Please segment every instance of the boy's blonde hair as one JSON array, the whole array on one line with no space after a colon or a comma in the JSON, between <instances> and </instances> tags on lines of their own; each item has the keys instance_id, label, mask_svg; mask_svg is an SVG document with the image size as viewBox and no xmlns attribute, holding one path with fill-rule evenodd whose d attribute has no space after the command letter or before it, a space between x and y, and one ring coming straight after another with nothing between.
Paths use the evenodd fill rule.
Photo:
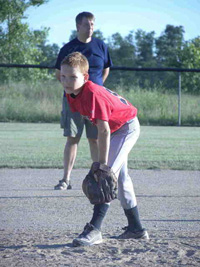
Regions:
<instances>
[{"instance_id":1,"label":"boy's blonde hair","mask_svg":"<svg viewBox=\"0 0 200 267\"><path fill-rule=\"evenodd\" d=\"M89 64L87 59L84 55L79 52L74 52L72 53L67 56L62 60L61 65L67 65L71 67L78 67L83 74L88 73L89 68Z\"/></svg>"}]
</instances>

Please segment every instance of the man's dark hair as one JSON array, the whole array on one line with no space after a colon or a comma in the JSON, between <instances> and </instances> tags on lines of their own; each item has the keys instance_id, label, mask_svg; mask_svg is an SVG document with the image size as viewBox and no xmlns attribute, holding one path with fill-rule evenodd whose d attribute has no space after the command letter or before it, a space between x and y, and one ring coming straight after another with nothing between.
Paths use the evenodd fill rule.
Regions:
<instances>
[{"instance_id":1,"label":"man's dark hair","mask_svg":"<svg viewBox=\"0 0 200 267\"><path fill-rule=\"evenodd\" d=\"M81 24L83 18L86 17L88 19L94 20L95 18L93 14L89 12L82 12L77 15L75 21L76 19L76 24Z\"/></svg>"}]
</instances>

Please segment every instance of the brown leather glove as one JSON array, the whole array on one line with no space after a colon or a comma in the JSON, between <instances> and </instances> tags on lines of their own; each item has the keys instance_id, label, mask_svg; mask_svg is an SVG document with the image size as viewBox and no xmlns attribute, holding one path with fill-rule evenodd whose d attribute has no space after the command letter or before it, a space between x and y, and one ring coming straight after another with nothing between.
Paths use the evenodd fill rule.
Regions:
<instances>
[{"instance_id":1,"label":"brown leather glove","mask_svg":"<svg viewBox=\"0 0 200 267\"><path fill-rule=\"evenodd\" d=\"M117 198L117 179L114 173L111 168L104 164L100 164L99 162L94 162L91 167L90 171L83 181L82 186L83 191L84 193L90 201L91 204L99 204L108 203Z\"/></svg>"}]
</instances>

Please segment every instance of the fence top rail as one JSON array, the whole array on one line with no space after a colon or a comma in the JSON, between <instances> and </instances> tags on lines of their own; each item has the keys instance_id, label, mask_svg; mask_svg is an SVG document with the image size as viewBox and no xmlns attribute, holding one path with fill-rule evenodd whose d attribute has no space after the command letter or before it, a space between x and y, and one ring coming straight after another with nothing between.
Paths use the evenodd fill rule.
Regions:
<instances>
[{"instance_id":1,"label":"fence top rail","mask_svg":"<svg viewBox=\"0 0 200 267\"><path fill-rule=\"evenodd\" d=\"M200 72L200 69L196 69L180 68L168 68L170 67L161 68L155 67L157 68L141 67L128 67L118 66L114 66L110 68L112 69L110 70L119 70L136 71L162 71L160 72L164 71L181 72Z\"/></svg>"},{"instance_id":2,"label":"fence top rail","mask_svg":"<svg viewBox=\"0 0 200 267\"><path fill-rule=\"evenodd\" d=\"M53 66L40 65L28 64L4 64L0 63L0 67L13 68L34 68L49 69L55 69L55 67Z\"/></svg>"},{"instance_id":3,"label":"fence top rail","mask_svg":"<svg viewBox=\"0 0 200 267\"><path fill-rule=\"evenodd\" d=\"M167 67L163 68L155 67L157 68L141 67L131 67L117 66L113 66L109 69L114 70L118 70L135 71L164 71L181 72L200 72L200 69L196 69L180 68L171 68ZM32 68L49 69L55 69L55 66L38 65L28 64L4 64L0 63L0 67L13 68Z\"/></svg>"}]
</instances>

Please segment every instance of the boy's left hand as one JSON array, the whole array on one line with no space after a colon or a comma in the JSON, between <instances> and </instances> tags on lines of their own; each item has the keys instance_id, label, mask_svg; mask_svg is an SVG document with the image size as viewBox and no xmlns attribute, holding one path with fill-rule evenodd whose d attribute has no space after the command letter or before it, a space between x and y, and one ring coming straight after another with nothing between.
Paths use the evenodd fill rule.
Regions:
<instances>
[{"instance_id":1,"label":"boy's left hand","mask_svg":"<svg viewBox=\"0 0 200 267\"><path fill-rule=\"evenodd\" d=\"M82 186L83 191L90 201L91 204L99 204L108 203L112 201L113 199L117 198L117 179L114 173L110 167L104 164L100 164L99 162L94 162L91 167L89 174L87 175L83 181Z\"/></svg>"}]
</instances>

